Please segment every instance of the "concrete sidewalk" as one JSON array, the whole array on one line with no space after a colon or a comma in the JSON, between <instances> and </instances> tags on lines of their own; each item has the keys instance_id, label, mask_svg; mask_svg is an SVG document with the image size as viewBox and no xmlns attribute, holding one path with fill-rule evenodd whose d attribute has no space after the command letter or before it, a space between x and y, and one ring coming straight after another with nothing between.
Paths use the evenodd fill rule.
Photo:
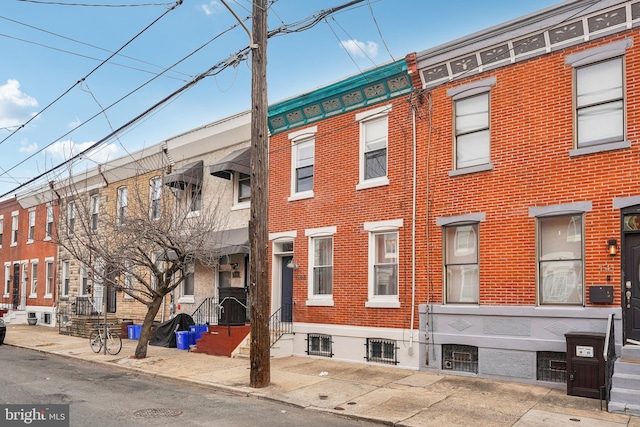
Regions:
<instances>
[{"instance_id":1,"label":"concrete sidewalk","mask_svg":"<svg viewBox=\"0 0 640 427\"><path fill-rule=\"evenodd\" d=\"M271 360L271 386L258 389L249 387L249 361L194 353L176 349L149 346L147 359L131 359L137 342L132 340L123 340L123 348L119 355L113 356L92 353L87 339L60 335L56 328L8 324L4 344L11 345L130 370L143 374L189 382L231 393L258 397L286 403L309 409L332 412L343 416L401 426L561 426L566 425L588 427L640 426L640 418L601 411L599 400L568 396L565 390L508 382L449 375L440 375L397 368L341 362L332 360L291 357Z\"/></svg>"}]
</instances>

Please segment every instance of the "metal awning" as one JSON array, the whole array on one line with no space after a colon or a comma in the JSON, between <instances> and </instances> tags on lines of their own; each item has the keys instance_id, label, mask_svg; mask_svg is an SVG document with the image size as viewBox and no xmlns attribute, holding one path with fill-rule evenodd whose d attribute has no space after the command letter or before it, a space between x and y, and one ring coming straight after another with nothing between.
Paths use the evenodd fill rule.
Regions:
<instances>
[{"instance_id":1,"label":"metal awning","mask_svg":"<svg viewBox=\"0 0 640 427\"><path fill-rule=\"evenodd\" d=\"M247 147L235 151L226 156L220 161L210 167L210 174L225 179L231 179L232 175L232 172L238 172L249 175L251 171L250 165L251 153L251 147Z\"/></svg>"},{"instance_id":2,"label":"metal awning","mask_svg":"<svg viewBox=\"0 0 640 427\"><path fill-rule=\"evenodd\" d=\"M164 180L165 185L176 188L183 189L188 185L192 184L199 185L202 183L203 175L203 161L201 160L196 162L191 163L179 168L174 172L166 176Z\"/></svg>"},{"instance_id":3,"label":"metal awning","mask_svg":"<svg viewBox=\"0 0 640 427\"><path fill-rule=\"evenodd\" d=\"M212 233L210 238L213 246L214 255L219 256L230 255L240 253L249 254L250 250L249 241L249 231L247 227L243 228L217 231Z\"/></svg>"}]
</instances>

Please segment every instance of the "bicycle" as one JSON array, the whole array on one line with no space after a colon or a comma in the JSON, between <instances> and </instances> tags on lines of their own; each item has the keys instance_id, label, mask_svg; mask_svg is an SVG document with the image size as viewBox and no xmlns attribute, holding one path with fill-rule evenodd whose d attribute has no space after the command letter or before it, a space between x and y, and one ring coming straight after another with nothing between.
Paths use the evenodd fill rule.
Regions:
<instances>
[{"instance_id":1,"label":"bicycle","mask_svg":"<svg viewBox=\"0 0 640 427\"><path fill-rule=\"evenodd\" d=\"M96 325L95 330L91 332L89 339L91 348L95 353L99 353L104 344L106 347L106 351L112 355L116 355L121 351L122 345L122 339L116 332L112 332L109 326L114 326L114 324L105 324L107 325L99 324L101 325ZM104 326L101 331L101 326Z\"/></svg>"}]
</instances>

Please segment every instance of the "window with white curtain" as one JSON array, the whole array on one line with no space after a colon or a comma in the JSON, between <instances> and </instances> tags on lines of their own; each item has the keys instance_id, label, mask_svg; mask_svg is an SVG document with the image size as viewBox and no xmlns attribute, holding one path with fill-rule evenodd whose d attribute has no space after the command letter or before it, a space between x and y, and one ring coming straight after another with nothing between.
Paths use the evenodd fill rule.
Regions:
<instances>
[{"instance_id":1,"label":"window with white curtain","mask_svg":"<svg viewBox=\"0 0 640 427\"><path fill-rule=\"evenodd\" d=\"M461 169L490 163L490 140L489 117L489 92L461 99L456 100L454 104L455 112L455 169Z\"/></svg>"},{"instance_id":2,"label":"window with white curtain","mask_svg":"<svg viewBox=\"0 0 640 427\"><path fill-rule=\"evenodd\" d=\"M478 223L472 224L465 224L451 225L444 228L445 239L444 262L446 289L446 303L479 303L479 266L478 243Z\"/></svg>"}]
</instances>

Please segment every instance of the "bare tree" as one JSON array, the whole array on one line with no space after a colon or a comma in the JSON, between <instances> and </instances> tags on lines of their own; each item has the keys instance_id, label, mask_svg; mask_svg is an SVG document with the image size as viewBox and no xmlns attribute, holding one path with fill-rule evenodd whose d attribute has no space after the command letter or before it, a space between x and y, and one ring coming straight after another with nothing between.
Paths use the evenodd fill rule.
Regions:
<instances>
[{"instance_id":1,"label":"bare tree","mask_svg":"<svg viewBox=\"0 0 640 427\"><path fill-rule=\"evenodd\" d=\"M180 285L196 263L212 266L219 260L216 250L221 242L218 231L225 230L226 217L219 208L224 190L206 192L215 196L203 204L201 182L181 182L175 187L163 186L163 178L158 171L137 173L131 178L90 191L90 183L81 180L69 181L60 197L60 221L55 240L68 254L91 272L93 281L113 290L122 291L147 307L139 340L134 354L134 358L145 358L153 324L166 296Z\"/></svg>"}]
</instances>

